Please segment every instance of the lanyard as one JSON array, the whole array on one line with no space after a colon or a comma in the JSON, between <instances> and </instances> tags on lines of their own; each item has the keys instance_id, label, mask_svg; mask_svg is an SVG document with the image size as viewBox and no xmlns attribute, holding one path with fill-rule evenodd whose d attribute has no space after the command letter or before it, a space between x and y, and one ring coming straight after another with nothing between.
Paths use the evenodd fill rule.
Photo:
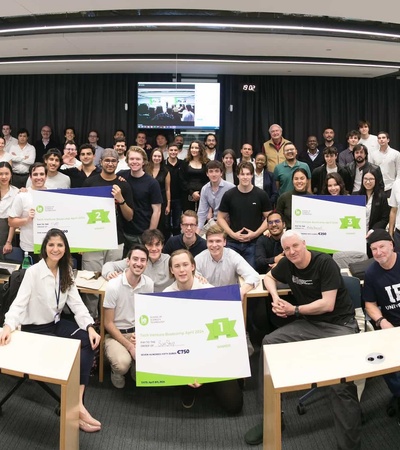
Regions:
<instances>
[{"instance_id":1,"label":"lanyard","mask_svg":"<svg viewBox=\"0 0 400 450\"><path fill-rule=\"evenodd\" d=\"M57 308L57 312L59 309L59 304L61 288L61 278L60 269L59 272L59 280L58 293L55 287L55 293Z\"/></svg>"}]
</instances>

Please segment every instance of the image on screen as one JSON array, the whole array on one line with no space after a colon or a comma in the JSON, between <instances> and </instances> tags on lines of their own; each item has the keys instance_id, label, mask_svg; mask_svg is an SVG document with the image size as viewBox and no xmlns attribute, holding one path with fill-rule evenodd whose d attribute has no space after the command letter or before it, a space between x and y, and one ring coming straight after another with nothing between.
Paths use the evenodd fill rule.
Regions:
<instances>
[{"instance_id":1,"label":"image on screen","mask_svg":"<svg viewBox=\"0 0 400 450\"><path fill-rule=\"evenodd\" d=\"M137 118L138 128L193 129L219 129L220 102L220 87L219 83L146 83L138 83L138 97Z\"/></svg>"}]
</instances>

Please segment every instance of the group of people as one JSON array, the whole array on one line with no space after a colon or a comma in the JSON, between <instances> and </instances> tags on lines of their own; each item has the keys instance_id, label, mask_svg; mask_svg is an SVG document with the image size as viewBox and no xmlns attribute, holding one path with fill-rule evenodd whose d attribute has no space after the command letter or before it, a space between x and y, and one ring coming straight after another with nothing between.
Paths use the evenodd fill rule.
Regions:
<instances>
[{"instance_id":1,"label":"group of people","mask_svg":"<svg viewBox=\"0 0 400 450\"><path fill-rule=\"evenodd\" d=\"M397 311L399 264L395 249L396 237L400 244L400 211L400 185L397 180L397 151L388 147L388 133L378 133L376 148L367 123L360 123L360 131L348 137L349 149L340 150L331 128L324 131L325 142L322 149L314 137L307 139L308 148L302 162L297 157L297 150L293 143L283 138L281 126L270 126L271 140L264 143L264 150L253 159L251 144L243 144L239 158L233 150L217 151L217 137L211 132L204 141L192 141L185 156L181 136L169 146L164 135L157 136L157 148L148 148L145 133L138 132L135 145L127 149L125 138L117 136L114 147L101 150L99 157L92 143L82 145L77 153L75 143L68 138L62 154L58 149L46 150L43 161L29 165L28 189L21 192L11 184L14 169L8 161L0 162L1 227L0 236L5 254L11 251L15 227L20 228L20 247L26 251L33 251L32 223L34 216L31 189L82 187L110 185L116 206L117 218L118 250L84 253L82 268L101 271L108 283L104 304L105 352L110 362L112 384L120 390L125 386L127 372L135 377L136 348L134 294L197 289L234 284L243 279L240 290L242 298L259 283L260 274L265 274L264 282L272 300L259 302L266 311L258 315L257 302L248 316L252 326L271 318L272 325L263 341L265 345L299 340L358 333L353 307L338 268L330 256L308 250L302 235L291 230L291 203L293 195L319 194L334 195L366 195L367 213L366 239L375 262L366 273L364 295L367 311L377 327L386 328L400 325ZM93 351L99 344L99 337L93 327L98 311L98 298L80 298L73 280L68 242L61 230L49 230L43 242L40 261L27 271L16 299L6 317L0 340L1 345L9 343L13 330L22 324L22 330L78 338L82 340L81 367L80 426L86 432L100 431L101 423L90 415L83 404L84 392L93 358ZM330 389L339 449L360 449L361 414L354 383L344 383ZM221 406L229 413L240 413L243 403L242 385L238 379L208 385ZM193 407L199 384L182 388L182 405L187 408ZM400 397L400 377L395 375L384 377L397 402ZM245 439L250 445L262 442L262 427L258 426L246 433ZM66 303L76 317L74 327L65 323L60 313ZM289 284L293 297L281 298L277 293L277 281ZM43 289L34 281L43 278ZM345 165L339 165L342 154Z\"/></svg>"}]
</instances>

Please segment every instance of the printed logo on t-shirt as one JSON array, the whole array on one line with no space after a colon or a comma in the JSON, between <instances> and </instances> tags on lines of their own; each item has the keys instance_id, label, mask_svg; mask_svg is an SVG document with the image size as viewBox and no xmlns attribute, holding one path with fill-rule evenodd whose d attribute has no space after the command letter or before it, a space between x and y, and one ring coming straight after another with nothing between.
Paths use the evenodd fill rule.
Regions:
<instances>
[{"instance_id":1,"label":"printed logo on t-shirt","mask_svg":"<svg viewBox=\"0 0 400 450\"><path fill-rule=\"evenodd\" d=\"M313 281L310 279L311 280L306 280L298 278L298 277L293 275L292 278L293 283L300 285L313 285Z\"/></svg>"},{"instance_id":2,"label":"printed logo on t-shirt","mask_svg":"<svg viewBox=\"0 0 400 450\"><path fill-rule=\"evenodd\" d=\"M385 305L385 309L388 310L397 309L395 308L400 308L400 283L397 283L397 284L386 286L385 289L388 295L389 300L391 304L387 305Z\"/></svg>"}]
</instances>

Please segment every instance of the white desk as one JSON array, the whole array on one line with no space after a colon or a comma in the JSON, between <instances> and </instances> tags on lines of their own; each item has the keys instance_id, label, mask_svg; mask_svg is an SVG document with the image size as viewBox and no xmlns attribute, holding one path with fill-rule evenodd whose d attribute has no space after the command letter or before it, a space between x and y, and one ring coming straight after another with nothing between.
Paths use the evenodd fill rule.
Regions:
<instances>
[{"instance_id":1,"label":"white desk","mask_svg":"<svg viewBox=\"0 0 400 450\"><path fill-rule=\"evenodd\" d=\"M79 396L80 374L80 341L78 340L41 335L27 332L16 331L11 334L11 341L8 345L0 346L0 369L1 373L23 378L26 373L29 379L61 385L60 421L60 450L79 450Z\"/></svg>"},{"instance_id":2,"label":"white desk","mask_svg":"<svg viewBox=\"0 0 400 450\"><path fill-rule=\"evenodd\" d=\"M385 374L400 370L400 354L399 349L400 327L396 328L365 333L291 343L268 345L264 346L264 450L281 450L281 393L337 384L343 381L351 381ZM374 364L366 360L369 355L375 355ZM383 354L383 361L375 357Z\"/></svg>"}]
</instances>

